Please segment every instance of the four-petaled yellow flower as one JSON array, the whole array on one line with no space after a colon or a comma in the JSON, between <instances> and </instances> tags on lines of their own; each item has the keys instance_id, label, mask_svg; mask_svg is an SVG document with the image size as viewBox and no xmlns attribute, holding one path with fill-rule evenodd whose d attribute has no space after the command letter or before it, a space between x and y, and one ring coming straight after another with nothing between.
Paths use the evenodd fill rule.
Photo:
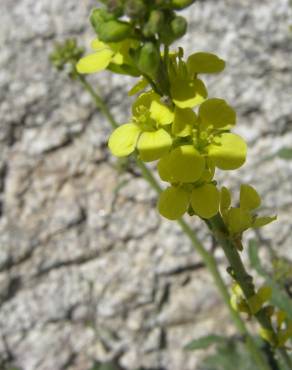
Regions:
<instances>
[{"instance_id":1,"label":"four-petaled yellow flower","mask_svg":"<svg viewBox=\"0 0 292 370\"><path fill-rule=\"evenodd\" d=\"M133 117L131 122L120 126L112 133L109 139L109 148L114 155L121 157L129 155L136 149L138 150L140 157L143 161L153 161L158 159L168 152L172 145L173 140L169 132L171 124L174 118L174 114L168 106L160 101L160 96L154 92L150 91L141 95L133 105L132 110Z\"/></svg>"}]
</instances>

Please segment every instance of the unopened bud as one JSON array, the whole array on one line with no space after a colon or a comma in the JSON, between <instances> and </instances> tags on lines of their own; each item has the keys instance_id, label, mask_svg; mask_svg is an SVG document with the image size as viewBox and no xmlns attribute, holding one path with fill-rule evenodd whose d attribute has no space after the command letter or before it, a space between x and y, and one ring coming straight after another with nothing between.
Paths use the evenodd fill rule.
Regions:
<instances>
[{"instance_id":1,"label":"unopened bud","mask_svg":"<svg viewBox=\"0 0 292 370\"><path fill-rule=\"evenodd\" d=\"M160 62L160 53L158 48L152 43L147 41L141 49L140 48L138 59L138 67L141 72L150 76L151 77L155 77L159 68Z\"/></svg>"},{"instance_id":2,"label":"unopened bud","mask_svg":"<svg viewBox=\"0 0 292 370\"><path fill-rule=\"evenodd\" d=\"M143 18L145 14L147 11L147 7L143 0L127 0L125 6L125 14L126 14L131 18Z\"/></svg>"},{"instance_id":3,"label":"unopened bud","mask_svg":"<svg viewBox=\"0 0 292 370\"><path fill-rule=\"evenodd\" d=\"M185 18L181 16L178 16L174 18L171 23L171 29L176 39L181 37L186 33L187 29L187 22Z\"/></svg>"},{"instance_id":4,"label":"unopened bud","mask_svg":"<svg viewBox=\"0 0 292 370\"><path fill-rule=\"evenodd\" d=\"M129 23L121 21L115 20L111 20L106 22L105 22L100 25L95 29L97 33L99 39L104 42L118 42L123 40L131 36L132 32L132 29Z\"/></svg>"},{"instance_id":5,"label":"unopened bud","mask_svg":"<svg viewBox=\"0 0 292 370\"><path fill-rule=\"evenodd\" d=\"M179 10L187 7L196 1L197 0L172 0L171 3L171 8L174 9Z\"/></svg>"},{"instance_id":6,"label":"unopened bud","mask_svg":"<svg viewBox=\"0 0 292 370\"><path fill-rule=\"evenodd\" d=\"M150 37L158 33L163 26L164 20L164 13L158 10L153 10L150 14L150 16L148 21L145 26L144 25L143 32L144 36L149 37Z\"/></svg>"}]
</instances>

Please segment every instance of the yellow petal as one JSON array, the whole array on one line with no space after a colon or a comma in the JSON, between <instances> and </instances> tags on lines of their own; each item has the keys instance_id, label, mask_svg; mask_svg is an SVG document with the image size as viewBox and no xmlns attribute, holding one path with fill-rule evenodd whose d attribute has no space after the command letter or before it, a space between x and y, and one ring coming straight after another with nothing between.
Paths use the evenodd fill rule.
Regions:
<instances>
[{"instance_id":1,"label":"yellow petal","mask_svg":"<svg viewBox=\"0 0 292 370\"><path fill-rule=\"evenodd\" d=\"M170 187L161 193L158 204L158 208L161 215L171 220L175 220L181 218L186 211L189 204L189 193L183 189L174 187Z\"/></svg>"},{"instance_id":2,"label":"yellow petal","mask_svg":"<svg viewBox=\"0 0 292 370\"><path fill-rule=\"evenodd\" d=\"M225 62L214 54L203 52L199 52L193 54L188 57L187 63L188 69L190 72L195 74L200 73L218 73L225 69Z\"/></svg>"},{"instance_id":3,"label":"yellow petal","mask_svg":"<svg viewBox=\"0 0 292 370\"><path fill-rule=\"evenodd\" d=\"M204 170L205 166L205 160L195 148L191 145L183 145L173 150L172 152L161 159L158 164L158 168L159 174L162 180L174 183L179 182L185 183L197 181L201 176Z\"/></svg>"},{"instance_id":4,"label":"yellow petal","mask_svg":"<svg viewBox=\"0 0 292 370\"><path fill-rule=\"evenodd\" d=\"M185 108L192 108L202 103L206 99L207 95L207 91L205 86L201 80L197 79L191 80L193 81L187 80L177 79L172 81L171 88L171 92L173 99L174 103L180 108L184 109Z\"/></svg>"},{"instance_id":5,"label":"yellow petal","mask_svg":"<svg viewBox=\"0 0 292 370\"><path fill-rule=\"evenodd\" d=\"M151 91L146 92L141 94L132 105L132 114L135 116L139 115L140 108L143 107L147 109L150 109L150 106L153 100L159 100L160 98L160 96L151 90Z\"/></svg>"},{"instance_id":6,"label":"yellow petal","mask_svg":"<svg viewBox=\"0 0 292 370\"><path fill-rule=\"evenodd\" d=\"M151 132L143 132L140 137L137 144L137 148L139 152L140 156L143 161L152 161L156 160L160 158L168 152L172 144L172 139L170 135L163 129L159 129L159 130Z\"/></svg>"},{"instance_id":7,"label":"yellow petal","mask_svg":"<svg viewBox=\"0 0 292 370\"><path fill-rule=\"evenodd\" d=\"M94 39L91 43L91 48L95 51L100 51L98 50L106 48L110 49L110 47L108 45L101 41L97 39Z\"/></svg>"},{"instance_id":8,"label":"yellow petal","mask_svg":"<svg viewBox=\"0 0 292 370\"><path fill-rule=\"evenodd\" d=\"M175 108L175 112L174 121L172 127L172 132L175 136L184 137L191 135L193 127L197 124L197 115L190 108L182 109L181 109L177 107Z\"/></svg>"},{"instance_id":9,"label":"yellow petal","mask_svg":"<svg viewBox=\"0 0 292 370\"><path fill-rule=\"evenodd\" d=\"M230 128L235 125L236 121L236 113L223 99L213 98L207 100L201 104L199 111L199 115L204 126L212 126L215 128L221 128L226 127Z\"/></svg>"},{"instance_id":10,"label":"yellow petal","mask_svg":"<svg viewBox=\"0 0 292 370\"><path fill-rule=\"evenodd\" d=\"M95 73L102 70L106 69L110 62L113 55L113 53L110 49L106 48L100 50L93 54L90 54L80 59L76 66L78 73L82 74L86 74Z\"/></svg>"},{"instance_id":11,"label":"yellow petal","mask_svg":"<svg viewBox=\"0 0 292 370\"><path fill-rule=\"evenodd\" d=\"M255 209L259 207L261 203L261 199L259 195L255 189L251 186L247 184L242 184L240 188L240 207L244 209L251 210Z\"/></svg>"},{"instance_id":12,"label":"yellow petal","mask_svg":"<svg viewBox=\"0 0 292 370\"><path fill-rule=\"evenodd\" d=\"M170 124L173 120L174 118L174 114L169 107L162 103L158 100L154 100L151 102L150 109L150 117L154 120L161 125L166 125Z\"/></svg>"},{"instance_id":13,"label":"yellow petal","mask_svg":"<svg viewBox=\"0 0 292 370\"><path fill-rule=\"evenodd\" d=\"M216 215L218 211L219 207L219 201L220 197L219 192L215 185L211 184L207 184L193 189L191 196L191 204L194 211L197 214L201 217L207 219L212 217Z\"/></svg>"},{"instance_id":14,"label":"yellow petal","mask_svg":"<svg viewBox=\"0 0 292 370\"><path fill-rule=\"evenodd\" d=\"M247 150L247 146L244 140L239 136L235 134L231 133L224 133L216 138L216 142L212 144L207 147L208 152L208 156L213 160L215 165L219 168L225 170L231 170L236 169L240 167L244 164L246 157Z\"/></svg>"},{"instance_id":15,"label":"yellow petal","mask_svg":"<svg viewBox=\"0 0 292 370\"><path fill-rule=\"evenodd\" d=\"M138 126L132 123L128 123L121 126L114 130L109 139L108 146L114 156L121 157L126 156L132 153L135 149L138 138L141 132Z\"/></svg>"},{"instance_id":16,"label":"yellow petal","mask_svg":"<svg viewBox=\"0 0 292 370\"><path fill-rule=\"evenodd\" d=\"M111 62L112 63L119 65L122 65L124 62L124 58L122 54L118 52L119 53L117 53L112 57Z\"/></svg>"}]
</instances>

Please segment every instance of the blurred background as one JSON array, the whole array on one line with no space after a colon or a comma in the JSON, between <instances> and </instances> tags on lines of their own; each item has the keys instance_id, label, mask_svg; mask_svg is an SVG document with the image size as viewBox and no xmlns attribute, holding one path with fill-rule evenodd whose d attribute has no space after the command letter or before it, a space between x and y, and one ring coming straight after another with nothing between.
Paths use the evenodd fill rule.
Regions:
<instances>
[{"instance_id":1,"label":"blurred background","mask_svg":"<svg viewBox=\"0 0 292 370\"><path fill-rule=\"evenodd\" d=\"M175 223L161 219L155 209L156 195L140 176L138 170L124 171L122 164L110 156L106 144L110 129L106 120L96 109L88 93L62 73L55 71L48 60L56 42L75 36L80 46L89 47L90 40L94 38L88 19L89 11L97 2L92 0L1 0L0 5L0 370L78 370L101 369L100 364L112 361L111 370L193 370L220 369L205 360L206 351L187 352L182 349L190 340L211 333L232 336L236 331L208 273L190 244ZM256 239L261 259L270 271L278 267L268 259L271 254L291 271L292 243L292 58L291 5L288 0L201 0L183 13L189 21L189 32L181 41L187 55L196 51L209 51L217 54L228 62L223 74L205 78L211 96L225 98L238 111L238 125L235 131L245 137L249 144L248 162L241 170L227 174L218 172L219 183L232 187L236 198L239 184L247 182L256 187L263 198L262 213L278 214L278 221L256 233L250 232L245 239ZM128 121L131 100L127 96L127 91L136 80L104 72L89 78L111 108L118 122ZM224 256L208 235L203 224L192 218L192 226L217 259L225 279L229 282ZM283 286L288 291L291 287L291 276L284 275Z\"/></svg>"}]
</instances>

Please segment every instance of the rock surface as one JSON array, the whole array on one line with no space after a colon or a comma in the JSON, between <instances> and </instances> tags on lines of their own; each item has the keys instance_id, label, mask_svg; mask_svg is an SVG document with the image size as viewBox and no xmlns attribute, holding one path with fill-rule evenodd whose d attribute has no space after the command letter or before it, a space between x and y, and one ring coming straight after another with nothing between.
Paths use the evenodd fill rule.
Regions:
<instances>
[{"instance_id":1,"label":"rock surface","mask_svg":"<svg viewBox=\"0 0 292 370\"><path fill-rule=\"evenodd\" d=\"M115 358L128 370L142 366L146 369L183 370L199 369L202 353L186 353L181 349L189 340L209 332L230 333L234 330L211 279L188 241L177 226L160 218L155 209L155 194L139 176L119 173L117 162L107 154L106 141L110 130L103 116L97 112L86 92L52 69L47 58L55 42L74 35L85 45L93 37L87 19L93 1L30 0L0 1L0 257L0 369L12 364L23 370L87 370L96 361L105 361ZM248 162L241 170L230 174L218 174L219 180L238 190L239 182L249 182L255 185L264 197L264 212L278 214L280 220L265 229L264 243L271 241L281 254L291 258L292 162L273 157L282 146L291 146L292 136L292 70L291 57L292 53L291 12L288 0L263 0L259 3L246 0L207 0L198 3L184 13L190 21L189 34L183 41L187 53L199 50L216 52L229 62L224 74L207 79L211 96L225 97L238 111L238 132L248 139L250 146ZM130 102L125 98L126 87L132 80L103 73L93 79L121 122L127 120ZM212 243L199 223L192 222L200 237L211 247ZM217 251L218 263L224 263L221 253Z\"/></svg>"}]
</instances>

